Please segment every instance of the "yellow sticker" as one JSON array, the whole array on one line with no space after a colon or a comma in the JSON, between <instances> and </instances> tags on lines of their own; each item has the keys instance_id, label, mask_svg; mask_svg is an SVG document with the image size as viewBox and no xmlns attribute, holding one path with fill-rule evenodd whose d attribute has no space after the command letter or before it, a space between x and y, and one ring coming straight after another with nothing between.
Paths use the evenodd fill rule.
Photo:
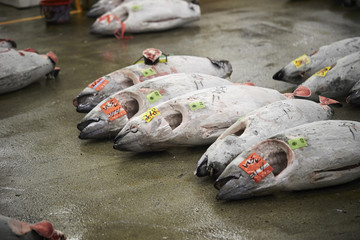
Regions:
<instances>
[{"instance_id":1,"label":"yellow sticker","mask_svg":"<svg viewBox=\"0 0 360 240\"><path fill-rule=\"evenodd\" d=\"M303 55L296 59L291 62L295 65L295 66L297 69L302 67L310 63L310 60L308 56L304 54L305 55Z\"/></svg>"},{"instance_id":2,"label":"yellow sticker","mask_svg":"<svg viewBox=\"0 0 360 240\"><path fill-rule=\"evenodd\" d=\"M242 116L236 121L240 121L246 117L246 115Z\"/></svg>"},{"instance_id":3,"label":"yellow sticker","mask_svg":"<svg viewBox=\"0 0 360 240\"><path fill-rule=\"evenodd\" d=\"M331 68L330 66L328 67L326 67L320 70L314 74L314 75L322 77L325 77L327 73Z\"/></svg>"},{"instance_id":4,"label":"yellow sticker","mask_svg":"<svg viewBox=\"0 0 360 240\"><path fill-rule=\"evenodd\" d=\"M150 122L155 116L160 115L161 115L157 108L152 108L148 109L142 116L142 120L143 118L146 122Z\"/></svg>"}]
</instances>

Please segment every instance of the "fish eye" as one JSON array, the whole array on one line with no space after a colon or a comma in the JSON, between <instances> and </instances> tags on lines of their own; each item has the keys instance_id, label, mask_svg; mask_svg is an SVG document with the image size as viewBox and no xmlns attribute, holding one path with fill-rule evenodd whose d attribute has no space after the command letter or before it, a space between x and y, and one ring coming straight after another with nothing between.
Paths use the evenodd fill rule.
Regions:
<instances>
[{"instance_id":1,"label":"fish eye","mask_svg":"<svg viewBox=\"0 0 360 240\"><path fill-rule=\"evenodd\" d=\"M132 125L130 126L130 130L132 133L136 133L138 131L138 127L136 125Z\"/></svg>"}]
</instances>

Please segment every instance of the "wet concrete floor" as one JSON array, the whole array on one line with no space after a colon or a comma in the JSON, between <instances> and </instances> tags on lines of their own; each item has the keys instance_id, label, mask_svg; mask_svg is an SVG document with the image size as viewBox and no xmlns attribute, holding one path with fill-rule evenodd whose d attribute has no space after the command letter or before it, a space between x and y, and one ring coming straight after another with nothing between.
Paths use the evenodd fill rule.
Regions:
<instances>
[{"instance_id":1,"label":"wet concrete floor","mask_svg":"<svg viewBox=\"0 0 360 240\"><path fill-rule=\"evenodd\" d=\"M252 239L360 239L360 181L326 189L278 194L266 197L230 202L216 200L217 190L212 186L213 180L206 178L197 178L193 174L196 164L206 147L173 149L167 152L140 154L116 151L112 147L112 141L84 141L79 139L76 125L84 115L77 113L72 105L72 99L89 83L101 76L131 64L139 58L143 49L150 47L160 48L163 52L181 55L193 55L230 60L233 65L232 82L252 81L259 86L272 87L283 92L292 90L295 86L272 80L271 76L288 62L305 53L309 54L321 46L341 39L360 35L360 10L343 8L338 1L328 0L313 1L267 0L242 1L236 0L200 0L202 9L201 21L174 30L157 33L135 34L132 40L120 41L114 38L92 36L88 32L93 20L86 17L85 13L72 15L69 23L61 25L46 25L43 20L36 20L4 25L0 25L0 38L11 38L17 41L19 49L31 47L42 53L53 51L58 55L61 72L56 80L43 80L17 92L0 96L0 214L35 223L45 218L54 223L55 227L65 232L69 239ZM39 10L35 8L20 10L0 4L0 22L39 15ZM360 120L360 110L346 105L336 110L335 119Z\"/></svg>"}]
</instances>

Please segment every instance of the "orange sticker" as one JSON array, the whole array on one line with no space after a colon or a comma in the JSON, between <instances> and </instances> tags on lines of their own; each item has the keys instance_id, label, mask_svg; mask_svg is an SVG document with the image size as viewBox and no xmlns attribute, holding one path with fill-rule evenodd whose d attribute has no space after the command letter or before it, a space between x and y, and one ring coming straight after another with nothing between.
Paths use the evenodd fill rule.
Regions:
<instances>
[{"instance_id":1,"label":"orange sticker","mask_svg":"<svg viewBox=\"0 0 360 240\"><path fill-rule=\"evenodd\" d=\"M302 67L310 63L310 60L308 56L304 54L305 55L303 55L296 59L291 62L295 65L295 66L297 69Z\"/></svg>"},{"instance_id":2,"label":"orange sticker","mask_svg":"<svg viewBox=\"0 0 360 240\"><path fill-rule=\"evenodd\" d=\"M256 183L260 182L260 181L273 171L273 169L268 163L255 153L252 153L243 161L238 165L239 167L249 174L250 177L255 180Z\"/></svg>"},{"instance_id":3,"label":"orange sticker","mask_svg":"<svg viewBox=\"0 0 360 240\"><path fill-rule=\"evenodd\" d=\"M99 91L103 88L109 83L109 81L102 77L96 80L92 83L87 86L91 88L92 88L98 91Z\"/></svg>"},{"instance_id":4,"label":"orange sticker","mask_svg":"<svg viewBox=\"0 0 360 240\"><path fill-rule=\"evenodd\" d=\"M126 115L126 112L114 97L101 105L101 109L109 119L111 121L113 121L118 118L122 116Z\"/></svg>"}]
</instances>

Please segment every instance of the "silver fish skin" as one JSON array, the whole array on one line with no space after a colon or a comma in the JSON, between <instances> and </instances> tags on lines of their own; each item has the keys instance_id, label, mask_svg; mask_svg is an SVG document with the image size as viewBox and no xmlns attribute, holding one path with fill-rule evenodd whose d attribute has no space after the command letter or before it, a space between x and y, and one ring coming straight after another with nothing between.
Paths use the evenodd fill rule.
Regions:
<instances>
[{"instance_id":1,"label":"silver fish skin","mask_svg":"<svg viewBox=\"0 0 360 240\"><path fill-rule=\"evenodd\" d=\"M46 55L40 55L36 53L23 50L19 50L3 48L0 48L0 94L2 94L18 90L25 87L38 80L44 77L53 71L57 60L56 56L51 52Z\"/></svg>"},{"instance_id":2,"label":"silver fish skin","mask_svg":"<svg viewBox=\"0 0 360 240\"><path fill-rule=\"evenodd\" d=\"M154 118L150 122L145 121L146 117L151 115L147 112L137 117L132 118L116 137L114 147L114 149L138 152L155 151L160 151L170 147L195 146L208 145L212 143L229 127L238 119L238 116L245 115L253 110L273 102L286 99L283 95L276 90L252 86L240 85L226 85L197 91L177 97L156 106L155 108L161 115L153 114Z\"/></svg>"},{"instance_id":3,"label":"silver fish skin","mask_svg":"<svg viewBox=\"0 0 360 240\"><path fill-rule=\"evenodd\" d=\"M353 87L350 91L348 97L346 98L346 102L350 104L355 106L360 107L360 79Z\"/></svg>"},{"instance_id":4,"label":"silver fish skin","mask_svg":"<svg viewBox=\"0 0 360 240\"><path fill-rule=\"evenodd\" d=\"M339 59L334 65L325 67L316 73L299 86L294 92L295 97L305 97L316 102L319 98L319 96L338 99L343 98L348 95L349 92L355 84L359 81L360 77L360 51Z\"/></svg>"},{"instance_id":5,"label":"silver fish skin","mask_svg":"<svg viewBox=\"0 0 360 240\"><path fill-rule=\"evenodd\" d=\"M199 5L181 0L145 0L140 1L132 0L134 1L124 3L112 10L104 14L95 21L90 30L90 33L102 35L113 35L116 31L120 31L122 30L126 32L133 33L157 31L162 31L178 27L199 20L201 14ZM122 29L125 24L126 29Z\"/></svg>"},{"instance_id":6,"label":"silver fish skin","mask_svg":"<svg viewBox=\"0 0 360 240\"><path fill-rule=\"evenodd\" d=\"M99 1L92 5L92 6L88 12L86 17L95 18L99 17L107 12L112 10L124 2L126 2L126 0L103 0L99 0ZM131 0L127 0L128 1L130 1Z\"/></svg>"},{"instance_id":7,"label":"silver fish skin","mask_svg":"<svg viewBox=\"0 0 360 240\"><path fill-rule=\"evenodd\" d=\"M54 229L53 225L49 222L44 220L40 222L33 224L28 223L24 222L1 215L0 216L0 233L1 239L6 240L17 240L21 239L26 240L40 240L49 239L66 240L66 236L60 231Z\"/></svg>"},{"instance_id":8,"label":"silver fish skin","mask_svg":"<svg viewBox=\"0 0 360 240\"><path fill-rule=\"evenodd\" d=\"M207 58L192 56L167 56L167 63L164 59L154 65L148 65L143 62L126 67L113 72L102 77L89 84L73 101L74 106L76 107L78 112L87 113L104 99L117 92L126 88L147 80L157 77L175 73L201 73L226 78L230 76L232 72L232 66L227 60L218 60Z\"/></svg>"},{"instance_id":9,"label":"silver fish skin","mask_svg":"<svg viewBox=\"0 0 360 240\"><path fill-rule=\"evenodd\" d=\"M276 80L283 81L295 84L300 84L318 71L325 67L330 66L335 63L337 59L344 57L352 53L356 52L360 50L360 37L354 37L335 42L331 44L324 46L320 47L317 51L307 56L307 60L305 59L300 60L296 61L297 59L294 60L288 64L276 73L274 74L273 79Z\"/></svg>"},{"instance_id":10,"label":"silver fish skin","mask_svg":"<svg viewBox=\"0 0 360 240\"><path fill-rule=\"evenodd\" d=\"M309 123L286 130L274 136L255 145L241 154L228 166L215 183L215 187L220 189L216 199L225 200L235 200L272 194L281 191L294 191L319 188L337 185L349 182L360 177L360 123L355 121L337 120L328 120ZM245 168L251 166L252 159L247 159L251 161L242 162L253 153L255 153L268 163L274 170L257 182L246 171L239 167L239 165ZM305 139L305 144L298 144L301 138ZM295 145L300 148L290 148ZM289 140L296 143L289 143ZM263 162L265 170L266 164Z\"/></svg>"},{"instance_id":11,"label":"silver fish skin","mask_svg":"<svg viewBox=\"0 0 360 240\"><path fill-rule=\"evenodd\" d=\"M81 131L79 138L83 139L106 138L115 137L126 124L130 118L137 116L150 108L173 98L184 94L202 89L225 85L231 85L233 83L225 79L209 75L194 73L189 74L181 73L176 74L172 74L152 79L135 85L120 91L110 96L102 101L85 116L78 125L78 129ZM124 115L114 118L112 112L106 115L103 106L106 106L106 102L113 101L114 98L124 110Z\"/></svg>"},{"instance_id":12,"label":"silver fish skin","mask_svg":"<svg viewBox=\"0 0 360 240\"><path fill-rule=\"evenodd\" d=\"M321 105L312 101L297 99L288 99L281 101L275 102L251 112L235 123L222 134L206 151L198 162L195 174L200 177L209 176L216 178L221 174L228 164L244 151L253 145L279 132L289 128L316 121L331 119L333 111L330 107Z\"/></svg>"},{"instance_id":13,"label":"silver fish skin","mask_svg":"<svg viewBox=\"0 0 360 240\"><path fill-rule=\"evenodd\" d=\"M10 39L0 39L0 48L15 48L17 47L16 42Z\"/></svg>"}]
</instances>

